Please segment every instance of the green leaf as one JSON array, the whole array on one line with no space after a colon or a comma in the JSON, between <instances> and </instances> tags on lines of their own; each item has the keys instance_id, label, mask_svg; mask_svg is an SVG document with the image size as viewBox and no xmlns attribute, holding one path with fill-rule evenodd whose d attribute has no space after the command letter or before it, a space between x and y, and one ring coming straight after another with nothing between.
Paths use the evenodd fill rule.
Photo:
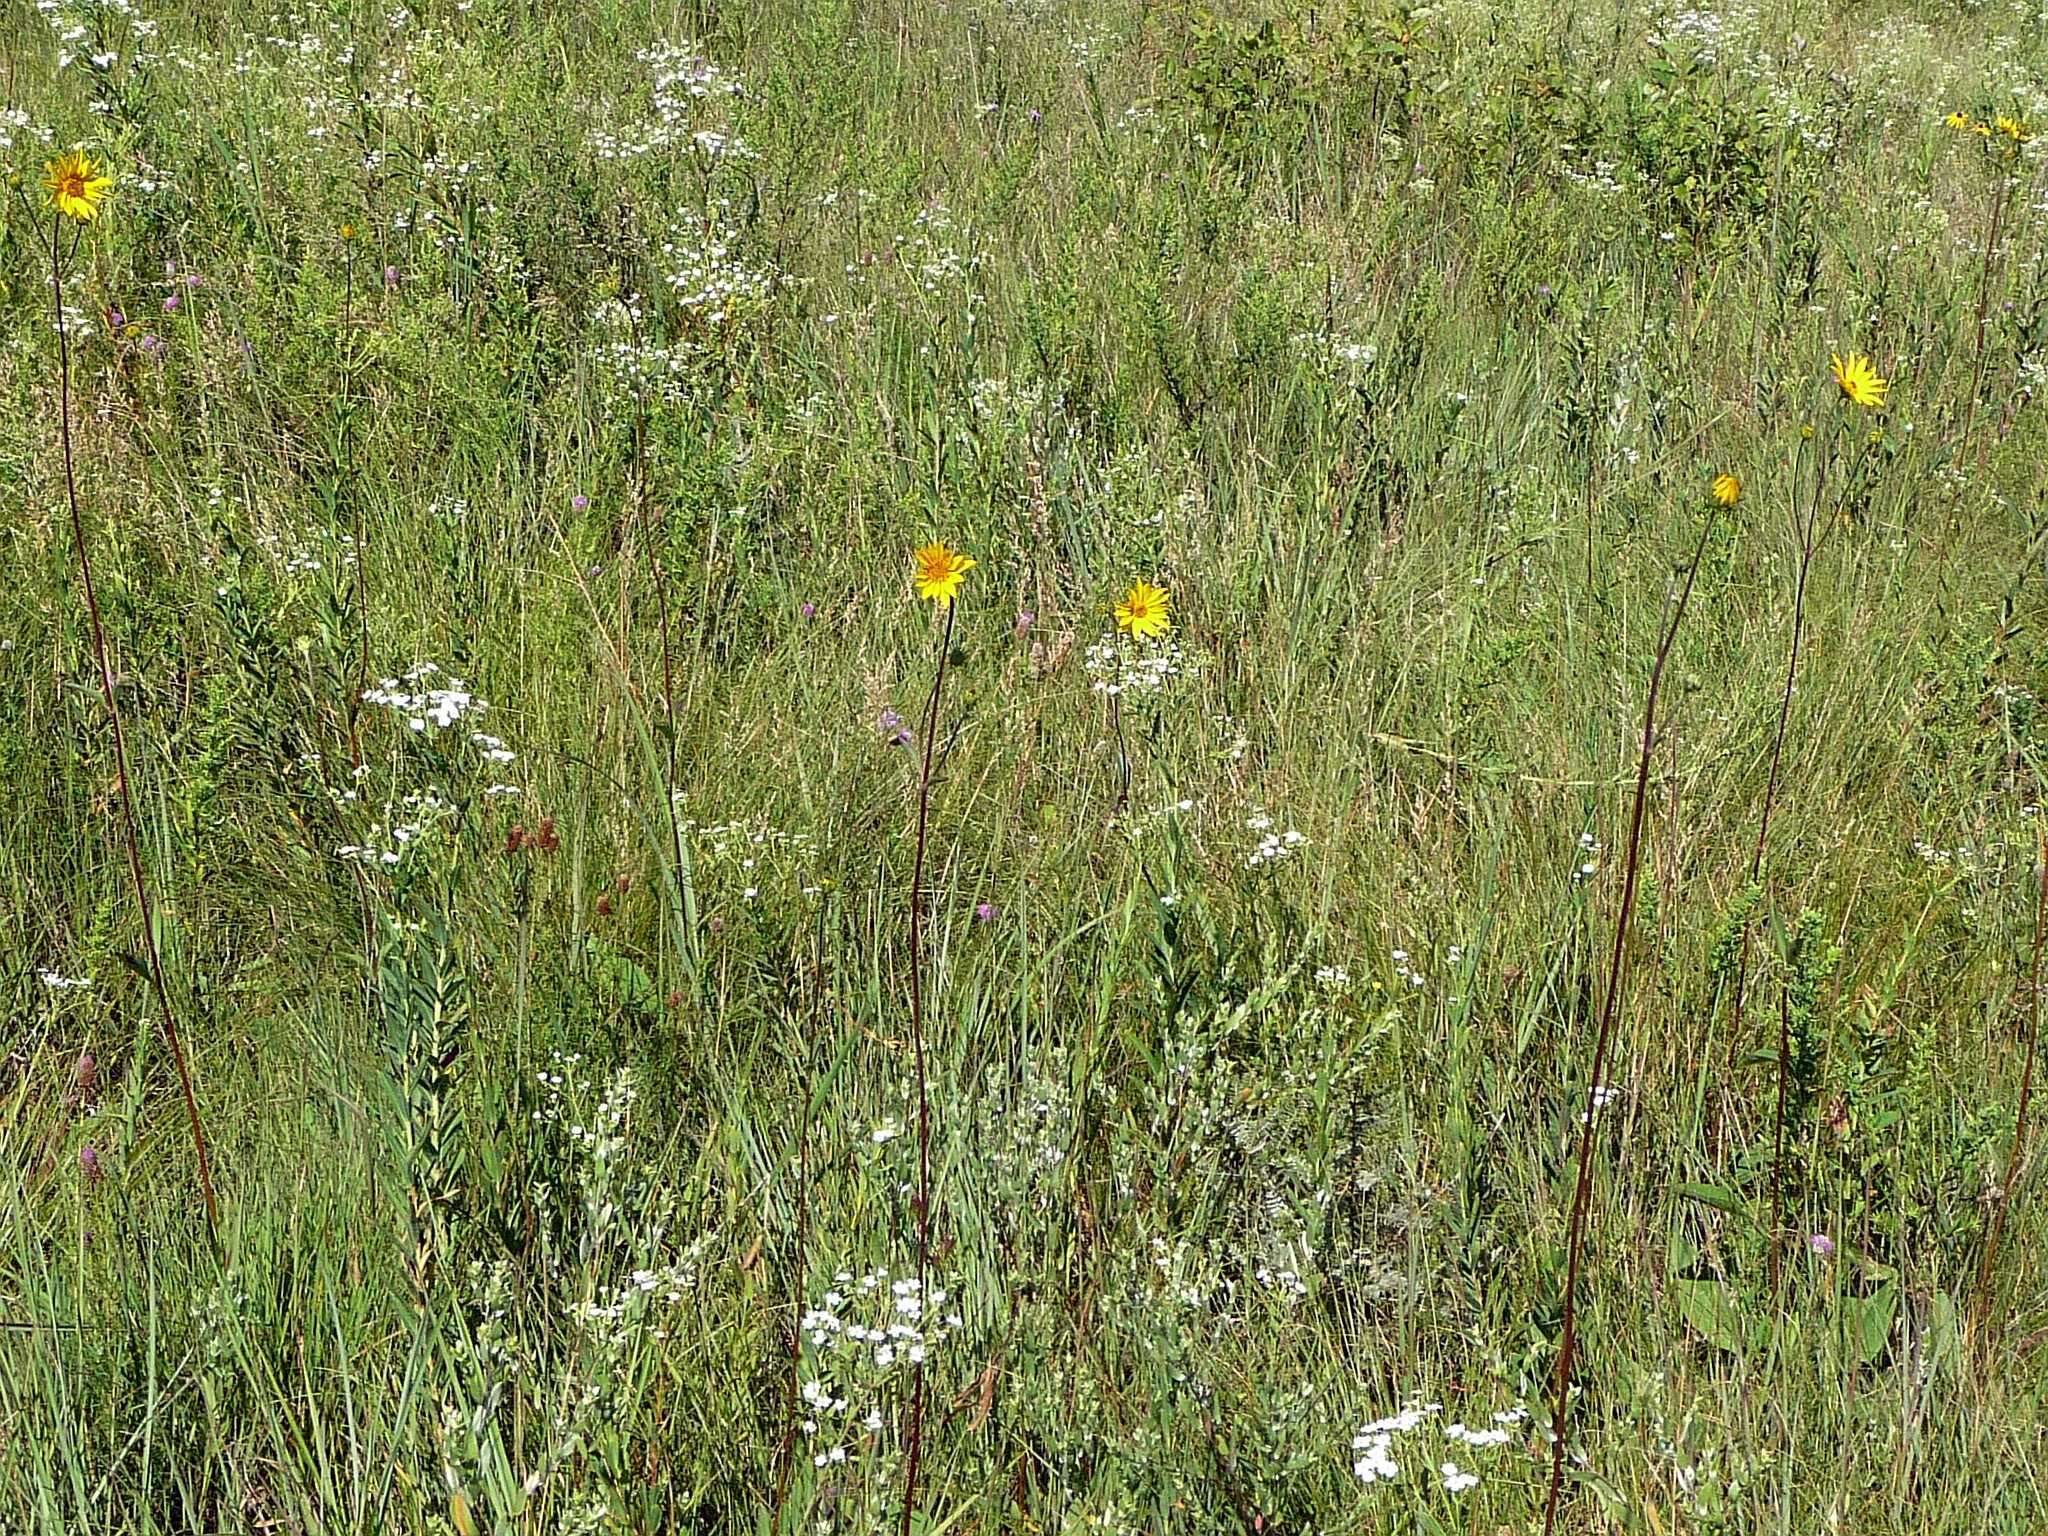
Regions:
<instances>
[{"instance_id":1,"label":"green leaf","mask_svg":"<svg viewBox=\"0 0 2048 1536\"><path fill-rule=\"evenodd\" d=\"M1935 1380L1945 1376L1961 1356L1961 1330L1955 1301L1946 1291L1938 1291L1933 1295L1927 1329L1925 1355L1929 1376Z\"/></svg>"},{"instance_id":2,"label":"green leaf","mask_svg":"<svg viewBox=\"0 0 2048 1536\"><path fill-rule=\"evenodd\" d=\"M1731 1215L1747 1215L1747 1203L1739 1193L1727 1187L1700 1183L1681 1183L1676 1186L1676 1193L1684 1198L1696 1201Z\"/></svg>"},{"instance_id":3,"label":"green leaf","mask_svg":"<svg viewBox=\"0 0 2048 1536\"><path fill-rule=\"evenodd\" d=\"M639 964L616 950L596 934L586 935L586 948L598 989L606 999L625 1009L648 1015L659 1013L659 995L654 981Z\"/></svg>"},{"instance_id":4,"label":"green leaf","mask_svg":"<svg viewBox=\"0 0 2048 1536\"><path fill-rule=\"evenodd\" d=\"M1680 1279L1671 1284L1685 1321L1710 1343L1727 1352L1741 1354L1757 1343L1757 1324L1743 1310L1732 1290L1724 1282L1701 1279Z\"/></svg>"},{"instance_id":5,"label":"green leaf","mask_svg":"<svg viewBox=\"0 0 2048 1536\"><path fill-rule=\"evenodd\" d=\"M1850 1298L1846 1303L1850 1330L1850 1343L1858 1363L1869 1365L1885 1350L1897 1320L1899 1293L1896 1283L1888 1283L1866 1298Z\"/></svg>"}]
</instances>

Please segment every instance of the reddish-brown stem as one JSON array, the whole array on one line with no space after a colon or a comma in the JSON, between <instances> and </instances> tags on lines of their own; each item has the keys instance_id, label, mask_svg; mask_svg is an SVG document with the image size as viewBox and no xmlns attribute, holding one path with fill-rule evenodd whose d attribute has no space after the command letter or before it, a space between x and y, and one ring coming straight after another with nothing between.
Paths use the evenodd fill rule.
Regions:
<instances>
[{"instance_id":1,"label":"reddish-brown stem","mask_svg":"<svg viewBox=\"0 0 2048 1536\"><path fill-rule=\"evenodd\" d=\"M1551 1470L1544 1525L1545 1536L1553 1532L1563 1484L1566 1425L1576 1344L1576 1291L1582 1263L1584 1230L1590 1198L1592 1149L1601 1091L1619 1005L1628 932L1636 897L1650 766L1654 749L1656 708L1666 664L1716 518L1711 509L1706 517L1683 582L1659 642L1647 690L1621 896L1578 1145L1575 1187L1568 1228L1568 1256L1560 1346L1555 1375Z\"/></svg>"},{"instance_id":2,"label":"reddish-brown stem","mask_svg":"<svg viewBox=\"0 0 2048 1536\"><path fill-rule=\"evenodd\" d=\"M1120 704L1121 694L1121 678L1110 694L1111 718L1114 734L1117 740L1119 757L1119 791L1115 806L1115 814L1121 814L1128 801L1131 777L1130 759L1124 735Z\"/></svg>"},{"instance_id":3,"label":"reddish-brown stem","mask_svg":"<svg viewBox=\"0 0 2048 1536\"><path fill-rule=\"evenodd\" d=\"M954 604L948 601L939 660L923 720L924 733L910 899L911 995L911 1023L918 1116L918 1162L916 1199L918 1296L921 1308L929 1305L928 1277L931 1213L930 1186L930 1115L923 1020L922 958L923 954L923 872L925 863L934 742L937 733L941 695L950 651L955 615ZM913 1364L913 1384L901 1533L908 1536L912 1528L921 1460L925 1402L924 1371L922 1361Z\"/></svg>"},{"instance_id":4,"label":"reddish-brown stem","mask_svg":"<svg viewBox=\"0 0 2048 1536\"><path fill-rule=\"evenodd\" d=\"M2036 908L2029 979L2028 1031L2015 1128L1976 1280L1975 1320L1981 1327L1988 1314L1990 1284L2012 1199L2026 1137L2037 1041L2039 1036L2042 962L2044 941L2048 941L2048 830L2037 827Z\"/></svg>"},{"instance_id":5,"label":"reddish-brown stem","mask_svg":"<svg viewBox=\"0 0 2048 1536\"><path fill-rule=\"evenodd\" d=\"M125 853L139 911L147 968L162 1018L162 1030L180 1080L196 1154L198 1179L211 1240L218 1241L218 1212L202 1120L167 988L162 959L155 936L153 909L139 848L139 838L130 790L124 729L78 494L70 422L69 357L62 288L61 220L53 220L51 246L53 295L60 354L60 433L68 508L102 694L110 722L116 761L116 797L119 803Z\"/></svg>"},{"instance_id":6,"label":"reddish-brown stem","mask_svg":"<svg viewBox=\"0 0 2048 1536\"><path fill-rule=\"evenodd\" d=\"M1790 709L1803 637L1804 603L1814 546L1812 516L1805 531L1796 585L1792 632L1766 790L1749 878L1754 883L1759 877L1779 781ZM1783 1224L1783 1174L1785 1119L1790 1056L1788 1004L1780 1006L1775 1113L1776 1127L1772 1180L1773 1221L1769 1251L1769 1271L1774 1292L1780 1277ZM1743 986L1746 979L1746 959L1750 929L1744 920L1744 962L1738 972L1735 1028L1739 1036Z\"/></svg>"},{"instance_id":7,"label":"reddish-brown stem","mask_svg":"<svg viewBox=\"0 0 2048 1536\"><path fill-rule=\"evenodd\" d=\"M1796 581L1792 629L1764 796L1748 877L1751 886L1760 879L1780 779L1791 706L1803 641L1804 605L1812 560L1816 551L1820 509L1829 455L1823 454L1817 461L1813 495L1804 521L1799 528L1801 549ZM1769 1253L1771 1283L1775 1292L1781 1267L1783 1142L1789 1059L1789 1021L1787 1010L1781 1008L1777 1063L1775 1152L1772 1170L1772 1199L1773 1217ZM1743 1025L1751 928L1744 916L1731 1025L1730 1052L1739 1045Z\"/></svg>"}]
</instances>

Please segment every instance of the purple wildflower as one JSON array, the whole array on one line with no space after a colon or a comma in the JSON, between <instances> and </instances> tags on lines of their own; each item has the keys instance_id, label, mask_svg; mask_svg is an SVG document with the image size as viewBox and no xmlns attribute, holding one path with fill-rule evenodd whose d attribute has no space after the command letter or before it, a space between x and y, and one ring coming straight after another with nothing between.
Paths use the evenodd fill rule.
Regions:
<instances>
[{"instance_id":1,"label":"purple wildflower","mask_svg":"<svg viewBox=\"0 0 2048 1536\"><path fill-rule=\"evenodd\" d=\"M81 1171L89 1184L97 1184L104 1174L104 1169L95 1147L88 1142L80 1148L79 1161Z\"/></svg>"},{"instance_id":2,"label":"purple wildflower","mask_svg":"<svg viewBox=\"0 0 2048 1536\"><path fill-rule=\"evenodd\" d=\"M895 747L908 747L913 739L913 734L905 724L899 713L892 708L885 708L877 724L888 746Z\"/></svg>"},{"instance_id":3,"label":"purple wildflower","mask_svg":"<svg viewBox=\"0 0 2048 1536\"><path fill-rule=\"evenodd\" d=\"M1808 1246L1812 1253L1823 1258L1833 1256L1836 1250L1835 1242L1827 1234L1816 1233L1808 1237Z\"/></svg>"},{"instance_id":4,"label":"purple wildflower","mask_svg":"<svg viewBox=\"0 0 2048 1536\"><path fill-rule=\"evenodd\" d=\"M985 923L993 920L996 914L996 909L993 903L984 900L975 907L975 916L978 921Z\"/></svg>"}]
</instances>

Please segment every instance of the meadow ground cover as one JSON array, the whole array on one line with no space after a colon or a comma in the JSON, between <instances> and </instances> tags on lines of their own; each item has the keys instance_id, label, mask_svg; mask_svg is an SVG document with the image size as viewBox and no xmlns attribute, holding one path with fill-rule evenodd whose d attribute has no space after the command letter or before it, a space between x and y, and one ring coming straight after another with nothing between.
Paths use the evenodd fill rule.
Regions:
<instances>
[{"instance_id":1,"label":"meadow ground cover","mask_svg":"<svg viewBox=\"0 0 2048 1536\"><path fill-rule=\"evenodd\" d=\"M2048 1280L2033 1059L2044 935L2041 682L2048 555L2048 12L2038 0L1754 4L771 0L750 4L0 0L0 918L0 998L0 1532L1753 1532L2026 1536L2047 1529Z\"/></svg>"}]
</instances>

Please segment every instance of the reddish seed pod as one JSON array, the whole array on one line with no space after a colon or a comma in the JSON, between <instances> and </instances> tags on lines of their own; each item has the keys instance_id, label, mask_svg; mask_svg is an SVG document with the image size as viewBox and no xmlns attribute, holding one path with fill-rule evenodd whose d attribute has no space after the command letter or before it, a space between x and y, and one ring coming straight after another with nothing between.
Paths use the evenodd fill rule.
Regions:
<instances>
[{"instance_id":1,"label":"reddish seed pod","mask_svg":"<svg viewBox=\"0 0 2048 1536\"><path fill-rule=\"evenodd\" d=\"M522 824L515 823L508 832L504 850L506 854L513 855L521 852L526 840L527 834Z\"/></svg>"}]
</instances>

